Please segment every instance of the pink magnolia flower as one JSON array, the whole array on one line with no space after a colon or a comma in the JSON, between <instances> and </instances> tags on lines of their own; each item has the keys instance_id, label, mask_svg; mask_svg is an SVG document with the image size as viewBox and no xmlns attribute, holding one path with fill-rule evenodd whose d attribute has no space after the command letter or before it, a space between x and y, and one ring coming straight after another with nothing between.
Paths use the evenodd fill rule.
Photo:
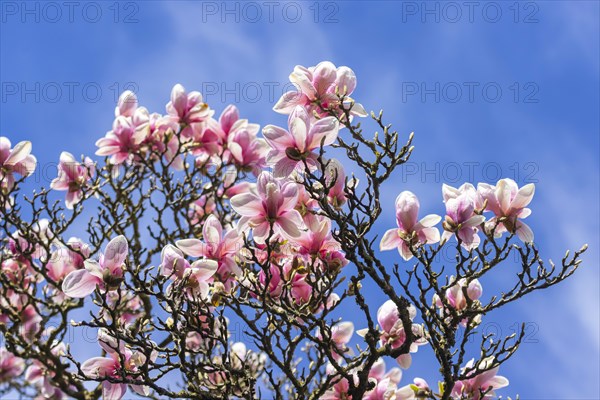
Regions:
<instances>
[{"instance_id":1,"label":"pink magnolia flower","mask_svg":"<svg viewBox=\"0 0 600 400\"><path fill-rule=\"evenodd\" d=\"M107 303L110 309L116 309L118 305L119 313L118 322L123 326L128 326L132 323L135 322L142 313L143 309L143 303L140 297L134 293L121 288L117 290L111 291L107 293L106 298ZM102 308L99 313L101 317L108 319L113 318Z\"/></svg>"},{"instance_id":2,"label":"pink magnolia flower","mask_svg":"<svg viewBox=\"0 0 600 400\"><path fill-rule=\"evenodd\" d=\"M262 296L264 294L260 291L264 288L269 296L273 299L276 299L280 297L283 291L284 282L282 278L282 268L274 264L271 264L267 273L262 268L258 275L258 293L253 293L254 297Z\"/></svg>"},{"instance_id":3,"label":"pink magnolia flower","mask_svg":"<svg viewBox=\"0 0 600 400\"><path fill-rule=\"evenodd\" d=\"M473 279L467 286L467 278L462 278L455 283L451 287L446 290L446 299L452 308L456 310L464 310L467 306L467 296L470 301L478 300L481 297L483 289L480 283L477 279ZM434 301L438 307L442 307L443 304L437 295L434 295ZM451 276L451 281L455 281L455 278ZM466 288L466 297L465 294L465 290Z\"/></svg>"},{"instance_id":4,"label":"pink magnolia flower","mask_svg":"<svg viewBox=\"0 0 600 400\"><path fill-rule=\"evenodd\" d=\"M182 251L173 245L168 245L163 248L161 255L162 262L160 271L163 276L173 280L175 284L183 284L182 288L190 299L200 298L205 300L208 296L209 290L209 284L218 268L217 261L204 258L197 260L190 264L183 256ZM167 289L167 295L172 295L173 291L180 287L172 284Z\"/></svg>"},{"instance_id":5,"label":"pink magnolia flower","mask_svg":"<svg viewBox=\"0 0 600 400\"><path fill-rule=\"evenodd\" d=\"M420 205L416 196L412 193L408 191L404 191L396 198L396 217L398 228L387 230L382 238L380 245L381 251L397 248L400 254L404 260L410 260L413 256L411 248L418 244L431 244L439 242L440 236L438 229L433 227L441 220L440 216L433 214L428 215L419 221L417 218Z\"/></svg>"},{"instance_id":6,"label":"pink magnolia flower","mask_svg":"<svg viewBox=\"0 0 600 400\"><path fill-rule=\"evenodd\" d=\"M210 119L207 124L206 129L214 133L219 139L221 143L227 143L230 136L239 130L244 129L248 129L255 132L259 131L259 125L255 124L250 124L247 119L240 119L238 108L234 105L228 105L221 114L218 120Z\"/></svg>"},{"instance_id":7,"label":"pink magnolia flower","mask_svg":"<svg viewBox=\"0 0 600 400\"><path fill-rule=\"evenodd\" d=\"M531 183L526 185L519 189L517 183L511 179L500 179L495 186L484 183L478 183L478 191L482 198L487 201L486 211L494 212L495 216L486 223L486 229L491 230L495 225L497 221L499 224L495 231L495 235L499 238L505 230L511 233L516 233L523 242L533 242L534 235L530 227L521 221L531 214L531 210L525 207L531 202L534 195L535 189L535 185Z\"/></svg>"},{"instance_id":8,"label":"pink magnolia flower","mask_svg":"<svg viewBox=\"0 0 600 400\"><path fill-rule=\"evenodd\" d=\"M406 339L406 333L399 315L399 311L396 305L392 300L387 300L379 309L377 315L378 322L382 330L380 333L380 340L382 345L389 345L392 349L401 347ZM406 369L410 367L412 360L411 353L416 353L419 346L426 344L426 341L423 336L422 328L417 324L412 324L412 333L416 339L411 344L409 353L403 354L396 359L402 369ZM408 309L410 319L413 320L416 316L416 310L414 306L410 305Z\"/></svg>"},{"instance_id":9,"label":"pink magnolia flower","mask_svg":"<svg viewBox=\"0 0 600 400\"><path fill-rule=\"evenodd\" d=\"M138 100L136 95L132 91L126 90L119 96L118 103L115 109L115 117L123 116L128 117L132 117L138 108Z\"/></svg>"},{"instance_id":10,"label":"pink magnolia flower","mask_svg":"<svg viewBox=\"0 0 600 400\"><path fill-rule=\"evenodd\" d=\"M25 361L21 358L17 357L11 353L4 347L0 347L0 383L5 383L10 382L21 375L25 369Z\"/></svg>"},{"instance_id":11,"label":"pink magnolia flower","mask_svg":"<svg viewBox=\"0 0 600 400\"><path fill-rule=\"evenodd\" d=\"M331 228L331 221L325 217L316 216L313 218L305 220L306 225L308 229L300 234L302 235L294 240L294 244L299 247L299 254L311 257L314 259L318 258L327 263L332 262L331 267L335 267L340 268L348 264L343 253L341 253L341 245L332 237Z\"/></svg>"},{"instance_id":12,"label":"pink magnolia flower","mask_svg":"<svg viewBox=\"0 0 600 400\"><path fill-rule=\"evenodd\" d=\"M38 313L33 305L30 304L21 311L19 316L21 325L21 336L30 342L34 341L36 337L40 332L41 328L42 317Z\"/></svg>"},{"instance_id":13,"label":"pink magnolia flower","mask_svg":"<svg viewBox=\"0 0 600 400\"><path fill-rule=\"evenodd\" d=\"M320 400L350 400L353 398L352 395L348 394L350 387L350 383L347 378L344 377L340 378L336 378L336 382L333 387L326 391L320 398ZM352 380L355 385L357 381L356 371L350 371L349 373ZM334 368L333 368L330 363L327 367L327 372L330 376L336 372Z\"/></svg>"},{"instance_id":14,"label":"pink magnolia flower","mask_svg":"<svg viewBox=\"0 0 600 400\"><path fill-rule=\"evenodd\" d=\"M67 397L59 388L54 385L53 378L55 377L55 373L53 372L38 360L34 360L31 366L27 368L25 375L26 381L36 386L44 398L51 399L63 399ZM51 350L52 354L56 356L62 356L67 355L66 346L61 342L54 345Z\"/></svg>"},{"instance_id":15,"label":"pink magnolia flower","mask_svg":"<svg viewBox=\"0 0 600 400\"><path fill-rule=\"evenodd\" d=\"M257 137L259 126L255 124L248 124L237 129L229 134L227 140L227 151L229 152L224 155L225 159L229 162L230 155L235 165L239 166L242 170L254 173L257 177L266 165L266 157L269 150L269 146L265 140Z\"/></svg>"},{"instance_id":16,"label":"pink magnolia flower","mask_svg":"<svg viewBox=\"0 0 600 400\"><path fill-rule=\"evenodd\" d=\"M383 358L379 358L373 365L369 373L369 380L376 382L376 387L372 390L366 393L365 394L365 399L372 400L385 400L394 399L394 395L397 389L397 386L402 378L402 370L395 367L386 372L386 366Z\"/></svg>"},{"instance_id":17,"label":"pink magnolia flower","mask_svg":"<svg viewBox=\"0 0 600 400\"><path fill-rule=\"evenodd\" d=\"M298 186L296 182L276 180L270 172L264 172L259 176L256 189L249 192L236 195L231 198L231 207L242 216L238 224L238 230L242 230L248 227L252 228L254 241L263 244L269 235L272 227L275 234L281 234L292 239L299 238L303 224L301 215L295 208L298 198Z\"/></svg>"},{"instance_id":18,"label":"pink magnolia flower","mask_svg":"<svg viewBox=\"0 0 600 400\"><path fill-rule=\"evenodd\" d=\"M236 277L240 276L242 272L236 260L238 253L243 246L243 240L236 229L227 230L224 234L222 224L216 216L212 215L205 220L202 230L204 242L197 239L189 239L181 240L176 243L177 247L186 254L193 257L204 257L218 262L218 267L216 274L220 279L229 289Z\"/></svg>"},{"instance_id":19,"label":"pink magnolia flower","mask_svg":"<svg viewBox=\"0 0 600 400\"><path fill-rule=\"evenodd\" d=\"M460 241L462 246L468 250L478 247L481 238L477 235L479 225L483 223L485 217L475 212L481 208L481 202L475 188L470 184L464 184L458 189L449 186L444 184L442 189L444 200L446 204L446 216L443 223L444 231L442 235L442 240L447 241L455 234Z\"/></svg>"},{"instance_id":20,"label":"pink magnolia flower","mask_svg":"<svg viewBox=\"0 0 600 400\"><path fill-rule=\"evenodd\" d=\"M82 189L95 174L95 167L93 161L87 156L83 163L78 162L72 154L67 152L61 152L60 161L58 167L58 177L51 182L51 188L55 190L67 190L66 203L67 208L72 209L74 205L81 201L83 194Z\"/></svg>"},{"instance_id":21,"label":"pink magnolia flower","mask_svg":"<svg viewBox=\"0 0 600 400\"><path fill-rule=\"evenodd\" d=\"M84 264L84 268L70 272L65 278L62 285L62 290L68 297L77 298L82 298L92 293L96 287L112 290L119 284L123 277L124 273L125 264L128 254L128 244L126 238L120 235L110 241L105 248L104 254L100 256L99 261L91 260L85 260Z\"/></svg>"},{"instance_id":22,"label":"pink magnolia flower","mask_svg":"<svg viewBox=\"0 0 600 400\"><path fill-rule=\"evenodd\" d=\"M127 348L124 343L111 336L103 327L98 331L98 341L100 345L109 357L94 357L86 361L81 365L81 369L85 376L90 379L103 379L108 378L117 379L121 379L121 370L131 373L135 373L139 371L140 367L148 362L154 362L157 356L156 351L151 354L150 360L148 360L144 353ZM124 396L127 390L127 385L122 383L112 383L105 379L102 384L103 388L103 399L108 400L119 400ZM138 394L142 396L148 396L149 390L148 386L138 385L131 385L131 389ZM124 361L123 365L121 362L121 357Z\"/></svg>"},{"instance_id":23,"label":"pink magnolia flower","mask_svg":"<svg viewBox=\"0 0 600 400\"><path fill-rule=\"evenodd\" d=\"M66 245L59 243L53 252L46 266L48 276L55 281L59 282L70 273L76 270L80 270L85 267L84 262L90 255L90 247L80 239L74 237L69 239Z\"/></svg>"},{"instance_id":24,"label":"pink magnolia flower","mask_svg":"<svg viewBox=\"0 0 600 400\"><path fill-rule=\"evenodd\" d=\"M181 134L185 139L194 136L194 129L203 129L196 124L202 124L206 121L211 118L214 113L203 100L202 95L196 91L186 93L185 89L181 84L176 84L171 91L171 101L166 105L166 109L171 118L184 126Z\"/></svg>"},{"instance_id":25,"label":"pink magnolia flower","mask_svg":"<svg viewBox=\"0 0 600 400\"><path fill-rule=\"evenodd\" d=\"M331 336L332 350L331 354L334 359L338 361L342 359L343 355L352 351L347 345L350 341L354 332L354 324L349 321L344 321L346 322L341 322L331 327ZM319 338L322 334L318 331L317 335Z\"/></svg>"},{"instance_id":26,"label":"pink magnolia flower","mask_svg":"<svg viewBox=\"0 0 600 400\"><path fill-rule=\"evenodd\" d=\"M510 382L505 377L497 375L500 366L498 366L473 376L465 380L457 382L454 387L452 393L453 396L467 396L471 399L476 400L490 399L495 397L495 390L508 386ZM480 364L478 369L486 369L493 365L494 359L493 357L488 357ZM474 366L474 361L472 358L465 366L463 369L463 373L473 368ZM481 396L481 391L485 392L485 396Z\"/></svg>"},{"instance_id":27,"label":"pink magnolia flower","mask_svg":"<svg viewBox=\"0 0 600 400\"><path fill-rule=\"evenodd\" d=\"M339 101L336 91L347 96L351 95L356 87L356 76L350 68L343 66L338 68L330 62L320 62L317 66L306 68L298 64L288 78L296 86L296 90L284 93L273 108L277 113L290 114L296 106L303 106L309 113L316 112L320 117L328 114L317 105L320 103L323 108L339 108ZM363 117L368 115L361 104L354 103L350 114ZM348 104L353 100L349 97L345 97Z\"/></svg>"},{"instance_id":28,"label":"pink magnolia flower","mask_svg":"<svg viewBox=\"0 0 600 400\"><path fill-rule=\"evenodd\" d=\"M417 393L430 393L430 389L426 381L421 378L414 378L413 383L402 387L396 392L396 400L417 400L424 397L423 396L417 397Z\"/></svg>"},{"instance_id":29,"label":"pink magnolia flower","mask_svg":"<svg viewBox=\"0 0 600 400\"><path fill-rule=\"evenodd\" d=\"M317 160L318 154L313 151L323 146L331 145L337 138L339 127L338 121L333 117L326 117L313 122L303 107L296 107L290 115L288 121L289 131L273 125L268 125L263 128L263 135L272 149L266 159L273 164L273 174L277 177L289 176L294 170L304 171L304 161L312 170L318 167Z\"/></svg>"},{"instance_id":30,"label":"pink magnolia flower","mask_svg":"<svg viewBox=\"0 0 600 400\"><path fill-rule=\"evenodd\" d=\"M104 138L99 139L96 143L98 149L95 154L101 156L111 156L109 162L114 165L119 165L128 160L136 153L140 151L142 144L147 137L149 128L148 120L149 118L147 110L143 108L138 108L132 117L127 117L121 114L114 120L112 130L107 133Z\"/></svg>"},{"instance_id":31,"label":"pink magnolia flower","mask_svg":"<svg viewBox=\"0 0 600 400\"><path fill-rule=\"evenodd\" d=\"M30 141L24 141L20 142L11 149L11 143L9 139L5 137L0 137L0 188L5 194L9 192L13 189L15 182L14 173L18 174L24 177L31 175L35 169L37 161L35 157L30 154L32 146Z\"/></svg>"},{"instance_id":32,"label":"pink magnolia flower","mask_svg":"<svg viewBox=\"0 0 600 400\"><path fill-rule=\"evenodd\" d=\"M347 201L345 189L346 183L346 175L342 164L336 159L329 160L325 170L326 183L328 187L330 187L328 194L327 193L328 199L334 208L340 209ZM354 178L348 179L348 188L355 188L358 184L358 179Z\"/></svg>"}]
</instances>

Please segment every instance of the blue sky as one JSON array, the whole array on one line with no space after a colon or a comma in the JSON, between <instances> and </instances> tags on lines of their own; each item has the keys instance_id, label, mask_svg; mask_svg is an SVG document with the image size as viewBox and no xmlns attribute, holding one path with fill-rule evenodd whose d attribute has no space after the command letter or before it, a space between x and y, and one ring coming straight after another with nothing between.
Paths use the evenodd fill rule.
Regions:
<instances>
[{"instance_id":1,"label":"blue sky","mask_svg":"<svg viewBox=\"0 0 600 400\"><path fill-rule=\"evenodd\" d=\"M599 3L595 1L477 2L470 6L462 2L343 1L337 2L158 2L82 2L70 9L61 2L2 2L0 30L0 134L14 141L30 140L41 167L34 183L47 186L55 174L54 164L63 150L92 156L95 141L110 129L117 94L125 89L134 88L144 106L161 113L175 82L204 92L210 106L220 112L228 103L237 102L242 114L258 124L285 124L285 118L270 111L295 64L310 66L324 59L353 68L359 78L355 97L368 109L381 110L400 132L415 132L415 150L410 165L395 174L384 191L387 205L377 233L384 232L393 215L393 200L401 190L411 190L420 197L423 213L442 213L441 184L447 182L456 186L466 181L494 182L501 177L510 177L522 184L536 182L536 193L528 221L536 233L536 241L547 257L558 261L567 249L577 249L584 243L591 244L582 269L568 281L487 317L491 327L510 333L512 324L526 322L531 326L532 338L501 371L512 383L504 395L520 394L522 399L600 399L599 376L599 151ZM436 369L429 352L421 350L403 382L417 375L434 380ZM508 283L510 272L483 282L486 295ZM389 264L399 261L395 252L381 255ZM370 294L375 304L383 298L376 293Z\"/></svg>"}]
</instances>

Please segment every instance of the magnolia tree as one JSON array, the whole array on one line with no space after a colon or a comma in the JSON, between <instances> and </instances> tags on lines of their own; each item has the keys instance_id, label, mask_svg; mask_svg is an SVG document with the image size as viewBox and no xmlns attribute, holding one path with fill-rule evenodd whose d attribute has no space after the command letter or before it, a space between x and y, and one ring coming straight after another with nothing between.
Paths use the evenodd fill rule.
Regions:
<instances>
[{"instance_id":1,"label":"magnolia tree","mask_svg":"<svg viewBox=\"0 0 600 400\"><path fill-rule=\"evenodd\" d=\"M12 145L8 138L0 138L1 220L0 329L4 340L0 353L0 395L30 398L120 399L132 397L206 399L244 398L313 399L490 399L509 383L498 369L519 348L525 329L504 338L483 334L480 328L486 315L537 290L548 288L570 276L577 268L584 248L564 258L560 266L543 262L533 241L534 234L525 222L534 193L533 183L519 188L513 180L441 187L440 215L419 215L419 199L408 190L397 194L394 224L386 211L389 229L382 235L373 228L382 214L382 190L394 171L411 157L413 135L400 135L378 115L370 113L378 133L366 134L357 121L368 113L350 97L357 84L353 70L324 62L312 68L297 66L289 77L298 89L283 95L273 110L289 116L287 126L260 126L240 117L235 105L225 108L218 119L200 94L175 85L164 114L148 112L130 91L120 97L111 130L96 142L98 161L63 152L51 187L24 196L19 188L37 166L30 141ZM432 349L440 382L401 378L421 346ZM517 258L518 267L507 287L496 295L482 296L481 278ZM383 263L380 251L397 250L394 263ZM343 161L327 157L331 147ZM449 247L454 256L438 260ZM57 191L67 195L65 200L55 198Z\"/></svg>"}]
</instances>

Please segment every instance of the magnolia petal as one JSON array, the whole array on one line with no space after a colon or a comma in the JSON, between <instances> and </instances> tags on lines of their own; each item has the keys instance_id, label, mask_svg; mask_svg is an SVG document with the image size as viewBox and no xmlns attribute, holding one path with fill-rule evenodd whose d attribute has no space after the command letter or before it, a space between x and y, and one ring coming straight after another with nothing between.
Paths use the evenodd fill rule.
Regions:
<instances>
[{"instance_id":1,"label":"magnolia petal","mask_svg":"<svg viewBox=\"0 0 600 400\"><path fill-rule=\"evenodd\" d=\"M534 240L534 234L530 227L526 224L520 221L516 223L517 227L516 232L520 240L524 242L525 243L532 243Z\"/></svg>"},{"instance_id":2,"label":"magnolia petal","mask_svg":"<svg viewBox=\"0 0 600 400\"><path fill-rule=\"evenodd\" d=\"M85 376L94 379L98 379L110 375L115 366L115 362L112 358L102 357L94 357L87 360L81 365L81 369Z\"/></svg>"},{"instance_id":3,"label":"magnolia petal","mask_svg":"<svg viewBox=\"0 0 600 400\"><path fill-rule=\"evenodd\" d=\"M526 185L519 189L516 195L511 204L511 208L518 209L525 207L530 203L533 198L535 191L535 185L532 183Z\"/></svg>"},{"instance_id":4,"label":"magnolia petal","mask_svg":"<svg viewBox=\"0 0 600 400\"><path fill-rule=\"evenodd\" d=\"M103 387L103 400L120 400L125 394L127 389L127 385L123 384L111 383L105 380L102 385Z\"/></svg>"},{"instance_id":5,"label":"magnolia petal","mask_svg":"<svg viewBox=\"0 0 600 400\"><path fill-rule=\"evenodd\" d=\"M32 147L31 141L23 141L15 145L7 159L4 161L4 165L8 165L12 166L20 162L26 158L30 154Z\"/></svg>"},{"instance_id":6,"label":"magnolia petal","mask_svg":"<svg viewBox=\"0 0 600 400\"><path fill-rule=\"evenodd\" d=\"M429 214L423 218L419 221L420 225L426 228L429 228L434 226L438 224L441 220L441 216L433 214Z\"/></svg>"},{"instance_id":7,"label":"magnolia petal","mask_svg":"<svg viewBox=\"0 0 600 400\"><path fill-rule=\"evenodd\" d=\"M380 250L383 251L390 250L394 249L398 247L402 244L402 240L398 234L398 229L396 228L394 229L390 229L385 232L380 243Z\"/></svg>"},{"instance_id":8,"label":"magnolia petal","mask_svg":"<svg viewBox=\"0 0 600 400\"><path fill-rule=\"evenodd\" d=\"M184 253L190 256L195 257L200 257L205 255L205 251L206 245L201 241L197 239L185 239L176 241L176 246Z\"/></svg>"},{"instance_id":9,"label":"magnolia petal","mask_svg":"<svg viewBox=\"0 0 600 400\"><path fill-rule=\"evenodd\" d=\"M239 214L243 216L247 216L252 217L263 212L262 202L257 196L252 193L242 193L232 197L230 201L232 208Z\"/></svg>"},{"instance_id":10,"label":"magnolia petal","mask_svg":"<svg viewBox=\"0 0 600 400\"><path fill-rule=\"evenodd\" d=\"M65 278L62 284L62 290L68 297L77 298L84 298L93 292L98 284L103 282L98 278L85 269L71 271Z\"/></svg>"}]
</instances>

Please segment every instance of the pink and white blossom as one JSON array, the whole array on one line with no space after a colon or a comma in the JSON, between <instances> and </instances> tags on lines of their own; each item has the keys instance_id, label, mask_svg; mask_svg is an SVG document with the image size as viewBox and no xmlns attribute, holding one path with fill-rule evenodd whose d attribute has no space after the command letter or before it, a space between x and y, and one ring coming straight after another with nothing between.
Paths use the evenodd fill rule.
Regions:
<instances>
[{"instance_id":1,"label":"pink and white blossom","mask_svg":"<svg viewBox=\"0 0 600 400\"><path fill-rule=\"evenodd\" d=\"M121 379L121 371L125 371L125 373L137 373L143 365L156 359L157 353L153 352L149 360L143 352L129 349L124 343L111 336L107 330L101 328L98 333L98 342L109 357L94 357L82 363L81 368L83 373L87 378L100 380L108 378L117 379ZM119 400L126 394L127 388L127 384L121 383L114 383L107 380L102 380L102 394L104 400ZM142 396L147 396L151 392L147 386L134 384L130 386L134 392Z\"/></svg>"},{"instance_id":2,"label":"pink and white blossom","mask_svg":"<svg viewBox=\"0 0 600 400\"><path fill-rule=\"evenodd\" d=\"M406 335L399 311L396 305L392 300L387 300L379 309L377 315L378 324L381 328L380 339L382 345L389 345L392 349L401 347L404 343L406 339ZM422 326L416 324L412 324L412 334L415 339L410 346L409 352L401 355L396 359L402 369L406 369L410 367L412 361L412 357L410 353L417 353L418 347L427 343L423 336ZM411 322L416 316L416 308L411 304L407 310Z\"/></svg>"},{"instance_id":3,"label":"pink and white blossom","mask_svg":"<svg viewBox=\"0 0 600 400\"><path fill-rule=\"evenodd\" d=\"M296 86L296 90L285 92L273 108L277 113L290 114L298 106L305 108L311 115L314 111L320 116L326 116L327 112L323 109L338 109L339 113L339 101L336 91L347 96L345 100L347 109L353 100L349 97L356 88L356 76L350 68L343 66L337 67L329 61L320 62L317 66L306 68L298 64L288 78ZM350 114L363 117L368 115L360 103L354 103L351 109Z\"/></svg>"},{"instance_id":4,"label":"pink and white blossom","mask_svg":"<svg viewBox=\"0 0 600 400\"><path fill-rule=\"evenodd\" d=\"M67 152L62 152L60 158L58 169L58 177L51 182L50 187L55 190L67 190L66 201L67 208L72 209L74 205L80 202L83 196L83 189L87 183L95 174L95 166L92 160L87 156L83 163L77 161L71 153Z\"/></svg>"},{"instance_id":5,"label":"pink and white blossom","mask_svg":"<svg viewBox=\"0 0 600 400\"><path fill-rule=\"evenodd\" d=\"M128 244L126 238L121 235L113 239L107 244L103 255L101 255L98 261L89 259L84 261L84 268L70 272L65 278L62 285L62 290L68 297L79 298L85 297L92 293L97 287L111 290L118 287L123 277L125 268L125 264L128 254Z\"/></svg>"},{"instance_id":6,"label":"pink and white blossom","mask_svg":"<svg viewBox=\"0 0 600 400\"><path fill-rule=\"evenodd\" d=\"M412 193L408 191L404 191L396 198L396 219L398 228L387 230L383 236L380 245L381 251L397 248L400 254L404 260L409 260L413 257L412 248L420 244L431 244L439 242L440 236L438 229L434 227L441 220L440 216L433 214L428 215L418 221L418 213L420 206L418 198Z\"/></svg>"},{"instance_id":7,"label":"pink and white blossom","mask_svg":"<svg viewBox=\"0 0 600 400\"><path fill-rule=\"evenodd\" d=\"M417 397L417 394L427 394L431 393L429 387L427 383L424 379L420 378L414 378L413 383L402 387L398 389L395 394L396 396L396 400L418 400L424 396Z\"/></svg>"},{"instance_id":8,"label":"pink and white blossom","mask_svg":"<svg viewBox=\"0 0 600 400\"><path fill-rule=\"evenodd\" d=\"M192 138L190 137L201 135L204 128L204 122L209 120L214 113L203 100L201 93L195 91L188 93L182 85L177 84L172 88L170 101L166 106L167 112L172 119L183 126L181 134L184 138Z\"/></svg>"},{"instance_id":9,"label":"pink and white blossom","mask_svg":"<svg viewBox=\"0 0 600 400\"><path fill-rule=\"evenodd\" d=\"M321 147L330 145L336 140L339 129L339 122L333 117L325 117L316 121L312 121L306 110L301 107L296 107L288 118L288 130L272 125L268 125L263 128L263 135L272 149L267 156L267 161L273 165L273 174L277 177L286 177L291 175L294 170L303 171L305 162L311 169L316 169L318 165L317 159L319 154L314 151Z\"/></svg>"},{"instance_id":10,"label":"pink and white blossom","mask_svg":"<svg viewBox=\"0 0 600 400\"><path fill-rule=\"evenodd\" d=\"M199 298L207 300L210 288L209 283L213 281L213 276L216 272L218 268L218 262L207 258L202 258L190 263L185 259L181 250L172 245L168 245L163 248L161 255L161 266L160 271L162 275L174 281L167 289L167 294L170 296L176 288L180 288L184 290L187 296L191 299Z\"/></svg>"},{"instance_id":11,"label":"pink and white blossom","mask_svg":"<svg viewBox=\"0 0 600 400\"><path fill-rule=\"evenodd\" d=\"M481 238L477 234L479 226L484 222L485 217L477 213L481 211L480 208L482 203L474 187L470 184L465 184L457 189L444 184L442 189L444 201L446 205L446 215L443 223L444 231L442 235L442 241L448 241L454 234L459 239L462 246L468 250L478 247Z\"/></svg>"},{"instance_id":12,"label":"pink and white blossom","mask_svg":"<svg viewBox=\"0 0 600 400\"><path fill-rule=\"evenodd\" d=\"M80 239L74 237L69 239L65 245L61 243L57 244L56 248L52 253L49 261L46 265L48 276L55 281L59 282L70 273L76 270L84 269L85 265L84 262L90 255L90 247Z\"/></svg>"},{"instance_id":13,"label":"pink and white blossom","mask_svg":"<svg viewBox=\"0 0 600 400\"><path fill-rule=\"evenodd\" d=\"M473 358L468 362L462 370L462 373L468 373L471 377L456 383L452 391L452 396L466 396L471 399L478 400L490 399L495 397L495 390L508 386L509 382L505 377L497 375L500 366L490 368L494 362L494 357L488 357L479 364L478 369L487 371L474 375L474 371L470 373L468 371L472 369L475 365ZM481 395L482 390L486 394Z\"/></svg>"},{"instance_id":14,"label":"pink and white blossom","mask_svg":"<svg viewBox=\"0 0 600 400\"><path fill-rule=\"evenodd\" d=\"M266 171L259 175L255 190L233 196L231 200L231 205L234 210L243 217L238 222L238 230L252 228L254 242L263 243L269 237L271 229L276 233L292 239L300 237L304 225L300 213L295 209L298 199L298 188L296 182L278 180Z\"/></svg>"},{"instance_id":15,"label":"pink and white blossom","mask_svg":"<svg viewBox=\"0 0 600 400\"><path fill-rule=\"evenodd\" d=\"M35 169L37 161L35 157L30 154L32 147L31 142L27 141L18 142L12 149L10 140L5 137L0 137L0 188L5 195L13 189L15 182L15 174L25 177L31 175Z\"/></svg>"},{"instance_id":16,"label":"pink and white blossom","mask_svg":"<svg viewBox=\"0 0 600 400\"><path fill-rule=\"evenodd\" d=\"M10 382L21 375L25 369L25 360L16 356L10 352L4 347L0 347L0 384Z\"/></svg>"},{"instance_id":17,"label":"pink and white blossom","mask_svg":"<svg viewBox=\"0 0 600 400\"><path fill-rule=\"evenodd\" d=\"M240 276L242 272L238 265L236 257L243 246L243 241L237 229L231 229L224 232L220 220L211 214L204 222L202 233L203 241L196 239L189 239L181 240L176 243L177 247L186 254L193 257L204 257L218 262L218 268L215 275L219 277L221 282L225 283L227 288L231 288L232 283L235 278Z\"/></svg>"},{"instance_id":18,"label":"pink and white blossom","mask_svg":"<svg viewBox=\"0 0 600 400\"><path fill-rule=\"evenodd\" d=\"M526 206L532 201L535 191L535 185L531 183L519 188L516 182L510 178L506 178L498 181L495 186L484 183L478 183L478 192L481 196L483 200L487 201L486 211L494 212L495 216L486 223L486 230L491 231L497 222L498 224L495 230L495 236L500 237L503 232L515 233L523 242L533 242L534 238L533 232L529 226L521 221L531 214L531 210Z\"/></svg>"}]
</instances>

